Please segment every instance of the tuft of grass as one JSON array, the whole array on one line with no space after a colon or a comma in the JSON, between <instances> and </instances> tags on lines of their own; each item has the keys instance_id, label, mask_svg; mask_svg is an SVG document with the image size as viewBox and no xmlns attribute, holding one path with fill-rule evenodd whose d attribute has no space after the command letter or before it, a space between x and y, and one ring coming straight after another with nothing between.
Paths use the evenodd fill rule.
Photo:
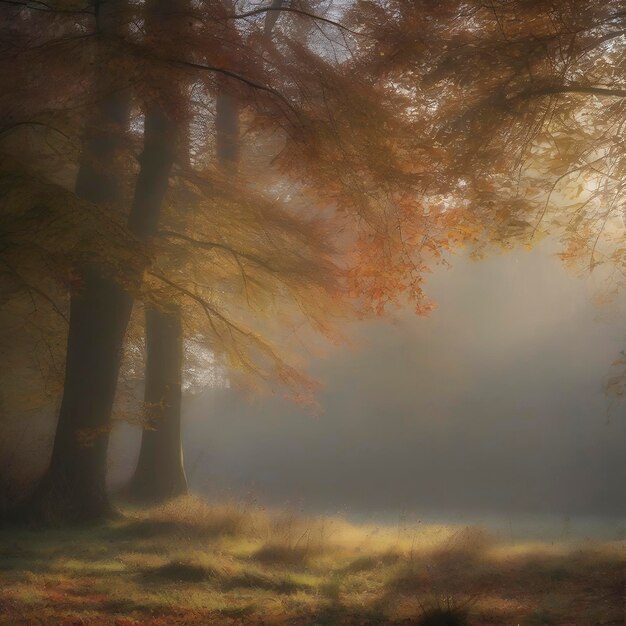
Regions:
<instances>
[{"instance_id":1,"label":"tuft of grass","mask_svg":"<svg viewBox=\"0 0 626 626\"><path fill-rule=\"evenodd\" d=\"M426 609L423 614L417 621L417 626L468 626L468 623L466 613L460 609L435 607L437 608Z\"/></svg>"},{"instance_id":2,"label":"tuft of grass","mask_svg":"<svg viewBox=\"0 0 626 626\"><path fill-rule=\"evenodd\" d=\"M551 626L555 623L551 615L548 611L544 609L540 609L532 612L528 619L528 623L534 626Z\"/></svg>"},{"instance_id":3,"label":"tuft of grass","mask_svg":"<svg viewBox=\"0 0 626 626\"><path fill-rule=\"evenodd\" d=\"M227 503L211 506L199 498L186 496L174 500L164 505L147 509L129 509L133 517L132 522L115 527L111 531L114 537L131 540L167 536L179 536L193 538L215 538L223 536L236 536L251 532L256 526L268 523L260 511L250 511L236 503Z\"/></svg>"},{"instance_id":4,"label":"tuft of grass","mask_svg":"<svg viewBox=\"0 0 626 626\"><path fill-rule=\"evenodd\" d=\"M306 564L311 556L312 551L309 546L295 546L285 545L278 543L267 543L257 550L252 556L253 559L260 563L271 565L292 566L302 566Z\"/></svg>"},{"instance_id":5,"label":"tuft of grass","mask_svg":"<svg viewBox=\"0 0 626 626\"><path fill-rule=\"evenodd\" d=\"M391 566L396 564L403 558L400 553L393 551L388 551L382 554L364 555L360 556L350 561L342 570L345 573L352 574L374 570Z\"/></svg>"},{"instance_id":6,"label":"tuft of grass","mask_svg":"<svg viewBox=\"0 0 626 626\"><path fill-rule=\"evenodd\" d=\"M164 579L176 582L201 582L214 579L219 576L218 572L212 568L200 564L178 561L172 561L158 567L147 570L144 573L148 579Z\"/></svg>"},{"instance_id":7,"label":"tuft of grass","mask_svg":"<svg viewBox=\"0 0 626 626\"><path fill-rule=\"evenodd\" d=\"M274 592L278 594L292 594L302 591L308 591L312 589L312 585L308 582L292 575L274 576L261 572L252 570L246 570L223 578L220 585L221 589L228 591L240 589L247 589L260 590Z\"/></svg>"}]
</instances>

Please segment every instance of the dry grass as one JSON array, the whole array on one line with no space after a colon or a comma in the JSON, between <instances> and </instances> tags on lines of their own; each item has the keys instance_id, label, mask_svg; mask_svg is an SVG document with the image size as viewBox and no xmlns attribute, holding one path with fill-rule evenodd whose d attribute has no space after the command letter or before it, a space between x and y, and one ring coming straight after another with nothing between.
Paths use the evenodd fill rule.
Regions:
<instances>
[{"instance_id":1,"label":"dry grass","mask_svg":"<svg viewBox=\"0 0 626 626\"><path fill-rule=\"evenodd\" d=\"M624 625L624 566L618 543L554 544L505 542L478 529L420 525L414 528L355 526L338 519L311 519L232 504L212 506L188 497L156 510L126 510L126 519L102 527L73 530L30 530L4 529L0 531L0 625L24 624L106 626L242 624L324 625L410 624L426 626L499 625Z\"/></svg>"}]
</instances>

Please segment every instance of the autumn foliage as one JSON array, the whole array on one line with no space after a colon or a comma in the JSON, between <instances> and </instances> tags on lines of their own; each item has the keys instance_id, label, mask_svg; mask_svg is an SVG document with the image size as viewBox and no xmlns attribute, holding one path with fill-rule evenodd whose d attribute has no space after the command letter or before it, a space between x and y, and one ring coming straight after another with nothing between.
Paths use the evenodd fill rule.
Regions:
<instances>
[{"instance_id":1,"label":"autumn foliage","mask_svg":"<svg viewBox=\"0 0 626 626\"><path fill-rule=\"evenodd\" d=\"M561 258L581 268L606 267L612 290L623 289L626 252L624 241L624 30L626 11L621 1L430 2L357 0L351 3L292 2L259 7L245 2L151 0L87 4L22 0L0 7L0 200L0 292L5 346L18 336L20 349L37 367L45 405L61 390L69 299L86 289L87 264L143 306L179 310L188 347L186 370L201 368L202 359L217 355L224 369L242 372L259 387L280 387L309 402L316 387L306 375L300 346L316 332L336 341L339 319L385 313L408 302L422 315L432 308L424 286L429 270L460 246L470 246L478 257L492 246L531 245L547 233L562 240ZM227 168L218 160L225 147L215 119L220 97L235 103L239 137L236 165ZM134 379L142 366L142 326L135 315L127 333L122 379ZM152 160L170 159L147 187L142 185ZM144 202L159 205L142 223L133 211ZM14 400L4 399L15 411L24 392L18 383ZM100 180L100 195L83 193L94 179ZM12 378L12 359L5 360L3 376Z\"/></svg>"}]
</instances>

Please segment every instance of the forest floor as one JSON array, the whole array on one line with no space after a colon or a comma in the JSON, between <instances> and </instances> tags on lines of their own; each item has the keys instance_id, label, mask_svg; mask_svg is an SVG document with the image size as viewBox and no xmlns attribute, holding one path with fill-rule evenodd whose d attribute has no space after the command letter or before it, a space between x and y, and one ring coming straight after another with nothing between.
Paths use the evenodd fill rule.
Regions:
<instances>
[{"instance_id":1,"label":"forest floor","mask_svg":"<svg viewBox=\"0 0 626 626\"><path fill-rule=\"evenodd\" d=\"M0 625L83 625L87 626L176 625L332 625L417 624L444 626L469 625L621 625L626 623L626 581L624 545L617 542L540 543L504 540L476 528L424 525L396 527L355 526L336 518L311 519L234 504L209 506L194 498L185 498L153 510L124 510L125 518L102 526L76 530L0 529ZM436 608L449 609L449 620L436 620Z\"/></svg>"}]
</instances>

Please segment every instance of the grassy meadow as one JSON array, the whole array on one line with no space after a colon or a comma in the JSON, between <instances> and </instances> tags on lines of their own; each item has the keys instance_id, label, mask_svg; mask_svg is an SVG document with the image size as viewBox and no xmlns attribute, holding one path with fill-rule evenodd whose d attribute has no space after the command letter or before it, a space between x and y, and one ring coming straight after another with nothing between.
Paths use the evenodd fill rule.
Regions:
<instances>
[{"instance_id":1,"label":"grassy meadow","mask_svg":"<svg viewBox=\"0 0 626 626\"><path fill-rule=\"evenodd\" d=\"M121 518L107 525L78 529L0 529L0 625L79 625L92 626L248 624L315 625L420 624L424 626L488 625L619 625L626 623L624 546L618 542L527 542L506 540L477 528L429 525L395 526L354 525L337 518L311 518L239 504L209 505L196 498L184 498L154 510L125 509Z\"/></svg>"}]
</instances>

